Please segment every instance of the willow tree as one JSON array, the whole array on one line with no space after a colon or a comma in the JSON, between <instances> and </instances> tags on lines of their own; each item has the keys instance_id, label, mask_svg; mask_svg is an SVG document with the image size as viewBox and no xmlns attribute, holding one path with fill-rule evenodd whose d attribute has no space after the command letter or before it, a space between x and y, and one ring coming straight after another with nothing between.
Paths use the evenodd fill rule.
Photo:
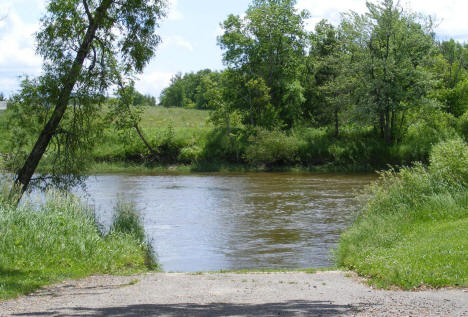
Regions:
<instances>
[{"instance_id":1,"label":"willow tree","mask_svg":"<svg viewBox=\"0 0 468 317\"><path fill-rule=\"evenodd\" d=\"M35 82L37 91L41 91L41 98L36 99L47 110L47 118L32 149L17 173L16 185L21 188L21 194L26 191L41 160L51 144L51 140L59 135L66 135L65 139L69 137L76 137L72 130L62 129L63 119L68 109L78 105L91 105L103 98L109 89L132 78L141 71L153 56L160 39L155 31L161 18L165 15L166 1L161 0L55 0L48 3L46 15L41 19L41 27L36 36L37 44L37 53L43 57L43 73ZM80 109L92 110L93 106Z\"/></svg>"}]
</instances>

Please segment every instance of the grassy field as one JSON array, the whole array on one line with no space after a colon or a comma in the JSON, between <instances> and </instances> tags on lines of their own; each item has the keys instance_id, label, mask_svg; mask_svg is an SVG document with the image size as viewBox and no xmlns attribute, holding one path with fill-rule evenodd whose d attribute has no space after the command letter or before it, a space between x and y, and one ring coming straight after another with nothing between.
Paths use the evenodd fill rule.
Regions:
<instances>
[{"instance_id":1,"label":"grassy field","mask_svg":"<svg viewBox=\"0 0 468 317\"><path fill-rule=\"evenodd\" d=\"M369 277L371 283L380 287L388 287L395 285L405 289L424 287L468 286L468 145L459 139L439 144L433 150L429 167L418 166L402 169L399 173L385 172L380 183L372 186L368 193L371 197L365 206L356 223L342 235L337 252L338 265L355 271L364 276Z\"/></svg>"},{"instance_id":2,"label":"grassy field","mask_svg":"<svg viewBox=\"0 0 468 317\"><path fill-rule=\"evenodd\" d=\"M212 128L208 122L209 112L191 109L151 107L147 107L144 111L140 125L142 132L147 140L156 151L160 153L163 161L161 165L175 162L182 163L192 161L191 153L195 151L196 153L200 152L207 134ZM150 153L139 137L135 130L117 131L111 126L104 131L92 155L97 162L136 162L141 163L143 158ZM183 149L187 153L186 157L179 157ZM97 172L102 165L98 164L92 169Z\"/></svg>"},{"instance_id":3,"label":"grassy field","mask_svg":"<svg viewBox=\"0 0 468 317\"><path fill-rule=\"evenodd\" d=\"M152 269L157 269L157 265L152 260L147 245L142 239L142 230L136 228L138 223L133 216L129 216L128 210L119 211L112 229L107 234L103 234L96 223L92 212L74 197L64 194L50 193L46 202L39 209L29 206L14 208L5 201L0 199L0 300L10 298L36 290L40 287L71 278L79 278L95 274L130 274L142 272Z\"/></svg>"},{"instance_id":4,"label":"grassy field","mask_svg":"<svg viewBox=\"0 0 468 317\"><path fill-rule=\"evenodd\" d=\"M194 109L174 108L150 107L146 107L142 117L141 126L144 128L152 129L157 128L166 128L171 126L175 129L192 129L194 130L210 128L212 126L208 123L209 111L198 110Z\"/></svg>"}]
</instances>

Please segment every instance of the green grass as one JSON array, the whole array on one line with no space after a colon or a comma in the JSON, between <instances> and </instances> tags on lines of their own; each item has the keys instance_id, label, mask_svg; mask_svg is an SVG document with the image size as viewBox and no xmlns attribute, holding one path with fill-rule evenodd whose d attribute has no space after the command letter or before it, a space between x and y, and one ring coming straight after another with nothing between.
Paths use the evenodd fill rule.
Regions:
<instances>
[{"instance_id":1,"label":"green grass","mask_svg":"<svg viewBox=\"0 0 468 317\"><path fill-rule=\"evenodd\" d=\"M0 202L0 300L14 297L23 294L29 293L43 286L71 278L80 278L94 274L115 274L124 275L147 271L149 266L148 259L148 248L146 244L141 242L141 238L122 230L114 229L104 236L100 231L96 223L92 212L75 198L65 194L54 193L49 195L47 202L38 209L29 206L18 208L13 208L4 202Z\"/></svg>"},{"instance_id":2,"label":"green grass","mask_svg":"<svg viewBox=\"0 0 468 317\"><path fill-rule=\"evenodd\" d=\"M468 145L460 140L443 142L433 149L430 167L416 166L412 168L403 168L399 173L387 172L383 174L380 183L369 188L368 193L371 198L364 207L355 224L342 235L337 251L337 264L369 278L371 284L385 288L395 285L404 289L412 289L422 287L468 286Z\"/></svg>"},{"instance_id":3,"label":"green grass","mask_svg":"<svg viewBox=\"0 0 468 317\"><path fill-rule=\"evenodd\" d=\"M209 111L198 110L194 109L174 108L150 107L146 107L143 115L142 116L141 126L144 128L166 128L170 126L177 128L202 129L211 127L209 123L208 124Z\"/></svg>"}]
</instances>

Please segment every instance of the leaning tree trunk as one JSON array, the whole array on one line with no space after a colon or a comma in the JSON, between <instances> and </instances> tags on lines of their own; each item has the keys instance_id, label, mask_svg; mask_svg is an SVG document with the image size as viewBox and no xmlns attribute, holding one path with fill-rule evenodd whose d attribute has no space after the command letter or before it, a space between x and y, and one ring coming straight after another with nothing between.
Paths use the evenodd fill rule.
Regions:
<instances>
[{"instance_id":1,"label":"leaning tree trunk","mask_svg":"<svg viewBox=\"0 0 468 317\"><path fill-rule=\"evenodd\" d=\"M152 156L152 159L158 159L159 155L158 154L151 146L144 136L139 127L138 123L135 123L134 127L137 133L142 141L150 152Z\"/></svg>"},{"instance_id":2,"label":"leaning tree trunk","mask_svg":"<svg viewBox=\"0 0 468 317\"><path fill-rule=\"evenodd\" d=\"M16 187L20 189L18 200L19 201L26 190L27 190L33 175L39 163L59 125L67 108L71 94L81 71L85 60L90 51L97 29L105 17L107 11L114 0L104 0L96 10L96 14L94 18L90 19L89 25L87 30L71 68L68 73L64 75L61 79L63 83L63 88L60 94L51 117L40 134L32 150L23 166L17 175L15 183Z\"/></svg>"}]
</instances>

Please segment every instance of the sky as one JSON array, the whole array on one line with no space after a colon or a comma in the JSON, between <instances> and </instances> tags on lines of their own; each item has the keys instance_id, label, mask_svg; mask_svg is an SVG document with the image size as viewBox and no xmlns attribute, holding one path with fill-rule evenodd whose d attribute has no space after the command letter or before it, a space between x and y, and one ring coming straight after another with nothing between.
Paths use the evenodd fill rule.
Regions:
<instances>
[{"instance_id":1,"label":"sky","mask_svg":"<svg viewBox=\"0 0 468 317\"><path fill-rule=\"evenodd\" d=\"M140 92L158 97L162 89L169 85L171 77L178 72L184 73L209 68L215 70L223 69L222 52L217 45L217 36L221 34L220 24L230 14L244 14L251 0L170 0L169 14L160 24L160 28L157 32L162 38L162 43L158 48L155 56L137 82L136 87ZM9 96L18 90L21 76L38 76L41 71L41 58L35 54L35 46L34 33L38 30L40 17L44 14L47 0L0 0L0 91ZM468 11L468 0L401 0L401 4L408 9L435 17L437 22L436 32L439 39L453 38L461 42L468 42L468 23L465 16ZM366 11L365 0L297 0L297 9L308 9L312 16L307 27L312 30L316 23L324 18L337 25L340 19L340 13L351 9L362 14Z\"/></svg>"}]
</instances>

